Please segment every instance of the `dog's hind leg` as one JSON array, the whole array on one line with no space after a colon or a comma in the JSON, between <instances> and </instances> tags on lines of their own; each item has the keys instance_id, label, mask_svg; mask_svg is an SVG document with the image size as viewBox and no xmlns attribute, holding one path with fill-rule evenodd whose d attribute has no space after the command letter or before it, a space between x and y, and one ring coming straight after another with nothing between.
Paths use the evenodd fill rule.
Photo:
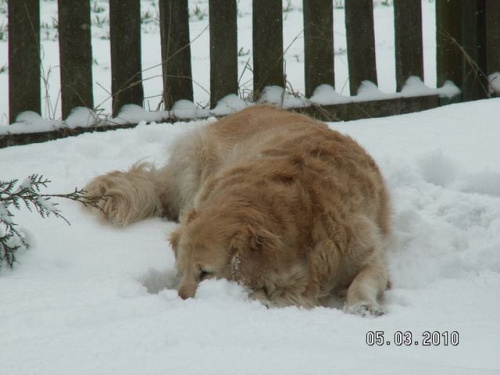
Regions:
<instances>
[{"instance_id":1,"label":"dog's hind leg","mask_svg":"<svg viewBox=\"0 0 500 375\"><path fill-rule=\"evenodd\" d=\"M115 171L94 178L84 189L88 197L103 197L99 200L97 209L105 219L117 225L123 226L149 217L159 216L164 212L159 195L158 176L158 172L152 164L148 163L139 163L134 165L126 172Z\"/></svg>"},{"instance_id":2,"label":"dog's hind leg","mask_svg":"<svg viewBox=\"0 0 500 375\"><path fill-rule=\"evenodd\" d=\"M347 291L345 310L350 313L364 316L369 315L379 316L385 313L377 301L387 287L387 275L384 264L380 259L376 258L362 269L353 280Z\"/></svg>"}]
</instances>

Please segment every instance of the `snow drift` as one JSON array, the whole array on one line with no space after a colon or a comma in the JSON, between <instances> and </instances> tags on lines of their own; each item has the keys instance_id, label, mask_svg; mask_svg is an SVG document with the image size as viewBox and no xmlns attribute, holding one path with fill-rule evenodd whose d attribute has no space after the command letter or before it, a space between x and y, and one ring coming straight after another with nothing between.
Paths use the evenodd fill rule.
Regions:
<instances>
[{"instance_id":1,"label":"snow drift","mask_svg":"<svg viewBox=\"0 0 500 375\"><path fill-rule=\"evenodd\" d=\"M165 238L177 224L153 218L122 229L102 223L73 202L61 201L59 207L72 225L56 219L43 219L22 210L15 217L35 241L30 250L19 254L16 270L0 270L0 360L2 373L17 374L256 374L321 374L334 373L365 374L499 374L500 322L500 146L500 98L478 102L459 104L415 114L345 123L331 123L331 127L354 137L376 158L386 178L394 200L395 240L388 257L393 286L386 296L387 315L369 320L343 313L340 309L268 309L246 298L245 290L224 280L203 282L195 299L183 301L176 296L172 253ZM189 128L201 125L205 122L141 125L134 129L114 131L0 150L1 179L23 178L35 172L51 178L50 192L67 192L84 185L93 176L115 169L123 169L141 158L161 163L166 160L171 142ZM459 344L422 346L424 332L459 332ZM412 332L411 346L396 346L394 340L396 332ZM384 332L383 346L366 344L367 332Z\"/></svg>"}]
</instances>

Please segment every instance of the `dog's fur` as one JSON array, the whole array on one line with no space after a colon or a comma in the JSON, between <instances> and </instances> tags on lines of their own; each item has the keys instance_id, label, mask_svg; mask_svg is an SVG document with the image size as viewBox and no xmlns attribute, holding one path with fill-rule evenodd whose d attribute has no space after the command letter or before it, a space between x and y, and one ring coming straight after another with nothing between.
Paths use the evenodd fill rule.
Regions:
<instances>
[{"instance_id":1,"label":"dog's fur","mask_svg":"<svg viewBox=\"0 0 500 375\"><path fill-rule=\"evenodd\" d=\"M373 159L352 139L328 128L325 124L304 116L265 106L255 106L232 115L190 133L175 143L169 163L160 169L145 163L133 165L128 172L114 172L98 177L85 187L90 196L106 195L100 207L106 219L121 226L149 217L162 215L174 220L180 220L180 227L171 234L170 241L176 257L176 265L181 279L178 293L183 298L194 297L199 282L207 278L223 278L236 281L250 290L253 297L273 306L294 305L308 307L324 305L330 295L345 295L347 311L360 314L383 314L378 300L388 284L383 258L385 243L390 233L390 209L388 194L381 174Z\"/></svg>"}]
</instances>

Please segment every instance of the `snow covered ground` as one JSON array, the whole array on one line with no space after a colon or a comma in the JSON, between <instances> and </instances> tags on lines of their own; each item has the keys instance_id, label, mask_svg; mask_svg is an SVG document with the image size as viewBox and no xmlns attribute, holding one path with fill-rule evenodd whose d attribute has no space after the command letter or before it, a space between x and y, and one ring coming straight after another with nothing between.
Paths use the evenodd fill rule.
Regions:
<instances>
[{"instance_id":1,"label":"snow covered ground","mask_svg":"<svg viewBox=\"0 0 500 375\"><path fill-rule=\"evenodd\" d=\"M33 247L19 254L15 270L0 269L0 373L16 375L99 374L375 374L500 374L500 146L500 99L449 106L417 114L335 124L331 127L354 137L377 159L387 179L394 201L395 242L387 254L394 288L386 293L386 315L379 318L364 318L348 315L336 308L298 309L268 309L247 299L242 289L225 281L205 281L194 300L180 301L174 289L173 256L165 237L177 224L155 218L124 228L116 228L102 223L72 201L59 201L62 212L72 225L55 218L43 220L27 210L16 212L16 221L31 235ZM123 169L141 158L162 163L167 159L171 142L190 128L202 125L205 121L190 123L140 125L136 129L89 134L52 142L0 149L0 179L7 180L39 173L53 180L46 191L56 193L72 192L96 175L115 169ZM44 92L43 117L54 120L60 119L57 38L52 22L56 14L56 1L42 0L44 78L50 81ZM94 0L93 5L95 103L103 113L109 113L110 62L105 0ZM156 109L162 89L158 30L155 21L155 0L143 0L143 31L146 108ZM208 55L207 0L190 0L193 44L193 66L195 102L205 105L208 100ZM394 62L393 8L375 0L375 21L380 90L387 92L395 91ZM301 0L286 0L284 17L287 75L294 90L303 91L303 61ZM239 37L242 96L251 91L251 75L245 63L251 64L251 1L239 0ZM425 84L435 88L435 50L434 1L423 1ZM348 95L343 10L335 10L336 92ZM7 92L7 44L0 36L0 92ZM441 333L440 345L423 346L425 331ZM368 332L384 332L383 346L366 344ZM7 125L7 95L0 95L0 125ZM412 332L411 346L396 346L397 332ZM0 35L5 24L4 1L0 0ZM459 345L451 345L451 340L452 332L459 332Z\"/></svg>"},{"instance_id":2,"label":"snow covered ground","mask_svg":"<svg viewBox=\"0 0 500 375\"><path fill-rule=\"evenodd\" d=\"M354 137L376 158L386 177L393 196L396 239L388 257L394 288L386 293L386 315L375 319L349 315L336 308L296 309L268 309L246 298L242 288L224 281L203 281L195 299L182 301L173 289L173 256L165 237L177 225L158 218L144 221L123 229L104 224L71 201L60 201L60 207L71 226L56 218L43 220L35 214L24 211L16 213L17 222L30 233L35 245L28 251L19 254L16 269L0 271L0 372L11 375L102 374L420 374L500 374L500 366L500 162L500 98L484 101L454 105L416 114L344 123L332 123L331 127ZM188 129L203 125L203 121L192 123L141 125L134 129L91 134L46 143L0 149L1 179L23 178L35 172L52 179L48 192L69 192L99 173L125 168L140 158L164 163L172 141ZM425 331L442 333L439 346L423 346ZM368 346L365 339L376 331L384 332L384 346ZM395 346L399 331L412 333L411 346ZM445 345L446 332L459 332L459 345Z\"/></svg>"}]
</instances>

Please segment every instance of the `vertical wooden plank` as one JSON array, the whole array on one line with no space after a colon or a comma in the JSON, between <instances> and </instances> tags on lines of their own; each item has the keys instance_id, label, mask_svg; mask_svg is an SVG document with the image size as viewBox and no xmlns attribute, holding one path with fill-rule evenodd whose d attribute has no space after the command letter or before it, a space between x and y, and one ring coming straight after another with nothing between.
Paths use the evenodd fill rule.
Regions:
<instances>
[{"instance_id":1,"label":"vertical wooden plank","mask_svg":"<svg viewBox=\"0 0 500 375\"><path fill-rule=\"evenodd\" d=\"M397 92L401 90L407 79L411 76L417 76L424 80L423 56L422 18L421 0L394 0L395 43L396 61L396 72Z\"/></svg>"},{"instance_id":2,"label":"vertical wooden plank","mask_svg":"<svg viewBox=\"0 0 500 375\"><path fill-rule=\"evenodd\" d=\"M377 77L375 45L373 9L373 0L347 0L345 6L346 38L347 42L350 89L351 95L357 94L358 89L362 81L367 80L377 84Z\"/></svg>"},{"instance_id":3,"label":"vertical wooden plank","mask_svg":"<svg viewBox=\"0 0 500 375\"><path fill-rule=\"evenodd\" d=\"M113 115L116 116L121 107L125 104L136 104L142 106L144 97L142 81L141 46L141 23L140 0L110 0L110 38L112 79Z\"/></svg>"},{"instance_id":4,"label":"vertical wooden plank","mask_svg":"<svg viewBox=\"0 0 500 375\"><path fill-rule=\"evenodd\" d=\"M238 71L237 28L237 9L236 0L210 0L209 5L210 39L210 98L211 108L215 107L218 101L228 94L238 94Z\"/></svg>"},{"instance_id":5,"label":"vertical wooden plank","mask_svg":"<svg viewBox=\"0 0 500 375\"><path fill-rule=\"evenodd\" d=\"M322 84L328 84L334 86L334 51L333 28L333 0L304 0L303 5L304 27L305 78L305 92L308 97L312 96L315 88Z\"/></svg>"},{"instance_id":6,"label":"vertical wooden plank","mask_svg":"<svg viewBox=\"0 0 500 375\"><path fill-rule=\"evenodd\" d=\"M254 90L254 99L258 99L263 88L270 85L285 86L285 79L283 71L283 33L282 0L253 0L253 56Z\"/></svg>"},{"instance_id":7,"label":"vertical wooden plank","mask_svg":"<svg viewBox=\"0 0 500 375\"><path fill-rule=\"evenodd\" d=\"M463 0L463 27L462 31L463 39L463 52L465 59L463 66L463 79L462 88L463 100L475 100L485 98L489 95L488 83L486 74L487 68L486 11L486 7L485 0Z\"/></svg>"},{"instance_id":8,"label":"vertical wooden plank","mask_svg":"<svg viewBox=\"0 0 500 375\"><path fill-rule=\"evenodd\" d=\"M459 87L462 87L463 75L463 53L461 52L462 34L461 25L462 21L462 0L456 0L452 1L446 0L436 0L436 31L437 53L437 84L439 87L449 80Z\"/></svg>"},{"instance_id":9,"label":"vertical wooden plank","mask_svg":"<svg viewBox=\"0 0 500 375\"><path fill-rule=\"evenodd\" d=\"M171 109L176 100L184 99L193 101L193 94L189 24L188 0L159 0L160 12L160 20L162 55L163 79L164 91L163 95L166 108Z\"/></svg>"},{"instance_id":10,"label":"vertical wooden plank","mask_svg":"<svg viewBox=\"0 0 500 375\"><path fill-rule=\"evenodd\" d=\"M9 62L9 122L13 123L20 112L29 110L40 113L41 109L40 78L40 36L39 32L40 24L40 9L39 0L17 0L13 1L8 1L8 56Z\"/></svg>"},{"instance_id":11,"label":"vertical wooden plank","mask_svg":"<svg viewBox=\"0 0 500 375\"><path fill-rule=\"evenodd\" d=\"M93 109L92 66L91 27L90 10L90 0L58 0L59 43L60 59L61 85L62 117L66 118L74 107L82 106Z\"/></svg>"},{"instance_id":12,"label":"vertical wooden plank","mask_svg":"<svg viewBox=\"0 0 500 375\"><path fill-rule=\"evenodd\" d=\"M488 61L487 63L488 67L488 75L496 72L500 72L500 1L496 0L486 0L486 8L487 36L488 42L487 47L488 53L487 57Z\"/></svg>"}]
</instances>

